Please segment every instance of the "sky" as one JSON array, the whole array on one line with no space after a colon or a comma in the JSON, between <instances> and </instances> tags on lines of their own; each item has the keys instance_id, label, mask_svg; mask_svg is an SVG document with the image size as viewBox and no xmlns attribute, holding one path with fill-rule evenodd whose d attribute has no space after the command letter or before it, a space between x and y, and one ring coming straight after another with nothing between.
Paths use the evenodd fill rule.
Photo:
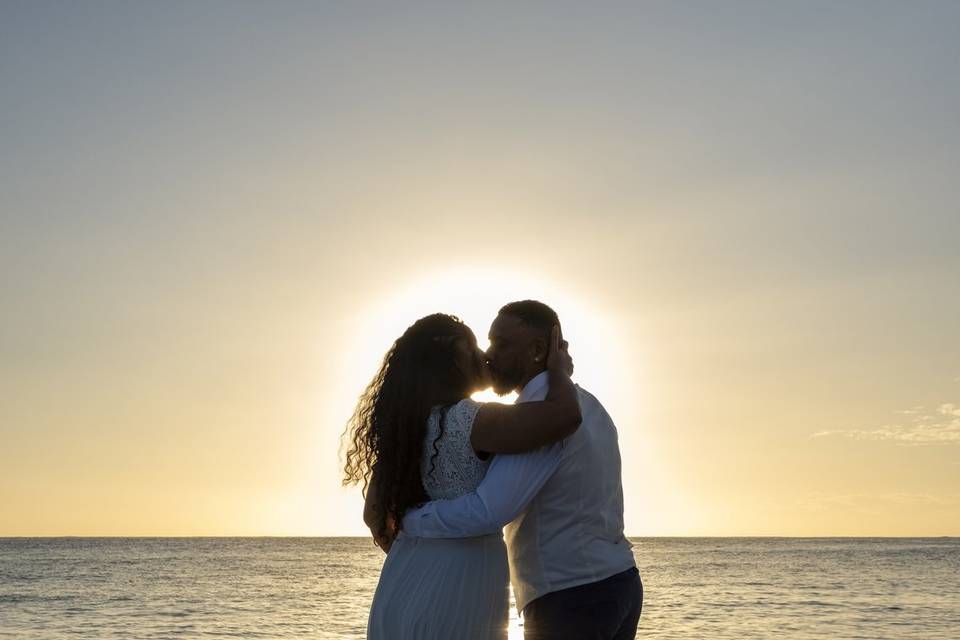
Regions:
<instances>
[{"instance_id":1,"label":"sky","mask_svg":"<svg viewBox=\"0 0 960 640\"><path fill-rule=\"evenodd\" d=\"M577 366L575 380L602 400L619 428L628 535L960 536L960 238L960 80L959 4L950 2L632 3L6 2L0 14L0 535L364 535L359 489L341 487L340 436L354 404L392 341L419 316L439 310L461 316L482 339L502 303L531 296L557 308Z\"/></svg>"}]
</instances>

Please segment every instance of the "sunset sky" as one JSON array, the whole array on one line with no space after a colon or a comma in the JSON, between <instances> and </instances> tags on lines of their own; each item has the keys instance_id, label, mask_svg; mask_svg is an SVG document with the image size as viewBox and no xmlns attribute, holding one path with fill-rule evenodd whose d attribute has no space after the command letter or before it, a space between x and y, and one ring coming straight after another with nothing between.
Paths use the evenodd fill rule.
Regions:
<instances>
[{"instance_id":1,"label":"sunset sky","mask_svg":"<svg viewBox=\"0 0 960 640\"><path fill-rule=\"evenodd\" d=\"M0 535L362 535L360 491L340 488L339 436L356 400L389 344L417 317L437 310L459 314L483 339L499 305L518 298L541 298L559 311L577 366L576 381L603 401L620 429L628 535L960 535L960 37L960 2L382 3L263 2L61 3L4 1L0 6Z\"/></svg>"}]
</instances>

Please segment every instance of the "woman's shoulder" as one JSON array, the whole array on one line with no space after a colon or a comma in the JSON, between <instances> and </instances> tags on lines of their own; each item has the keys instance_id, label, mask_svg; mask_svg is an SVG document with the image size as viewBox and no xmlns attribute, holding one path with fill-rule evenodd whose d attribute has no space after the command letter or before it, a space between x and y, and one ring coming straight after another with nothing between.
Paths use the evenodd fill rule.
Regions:
<instances>
[{"instance_id":1,"label":"woman's shoulder","mask_svg":"<svg viewBox=\"0 0 960 640\"><path fill-rule=\"evenodd\" d=\"M441 404L432 406L431 411L431 417L442 416L449 416L455 413L466 413L475 412L484 404L467 397L451 404Z\"/></svg>"},{"instance_id":2,"label":"woman's shoulder","mask_svg":"<svg viewBox=\"0 0 960 640\"><path fill-rule=\"evenodd\" d=\"M468 397L459 401L450 407L448 414L449 418L455 420L460 424L468 428L471 427L482 404Z\"/></svg>"},{"instance_id":3,"label":"woman's shoulder","mask_svg":"<svg viewBox=\"0 0 960 640\"><path fill-rule=\"evenodd\" d=\"M479 408L483 403L474 400L470 397L465 397L453 405L453 407L459 408L462 410L470 409L475 410Z\"/></svg>"},{"instance_id":4,"label":"woman's shoulder","mask_svg":"<svg viewBox=\"0 0 960 640\"><path fill-rule=\"evenodd\" d=\"M429 423L431 431L438 431L442 428L444 432L451 430L464 430L469 431L482 404L468 397L451 404L433 406L430 413Z\"/></svg>"}]
</instances>

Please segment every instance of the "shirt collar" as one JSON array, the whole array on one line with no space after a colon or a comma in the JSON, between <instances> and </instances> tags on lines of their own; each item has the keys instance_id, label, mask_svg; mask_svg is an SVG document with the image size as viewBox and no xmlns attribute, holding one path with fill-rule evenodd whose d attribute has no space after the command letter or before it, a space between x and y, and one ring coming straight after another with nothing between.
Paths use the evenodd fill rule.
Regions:
<instances>
[{"instance_id":1,"label":"shirt collar","mask_svg":"<svg viewBox=\"0 0 960 640\"><path fill-rule=\"evenodd\" d=\"M543 371L530 380L524 387L520 393L516 402L519 403L529 402L531 398L535 396L540 391L548 384L548 371Z\"/></svg>"}]
</instances>

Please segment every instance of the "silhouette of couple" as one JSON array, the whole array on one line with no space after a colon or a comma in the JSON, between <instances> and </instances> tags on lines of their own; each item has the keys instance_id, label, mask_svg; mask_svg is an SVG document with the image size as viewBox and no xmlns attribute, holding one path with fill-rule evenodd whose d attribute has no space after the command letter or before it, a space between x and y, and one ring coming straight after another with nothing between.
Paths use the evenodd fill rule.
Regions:
<instances>
[{"instance_id":1,"label":"silhouette of couple","mask_svg":"<svg viewBox=\"0 0 960 640\"><path fill-rule=\"evenodd\" d=\"M526 300L504 305L489 329L490 349L482 353L472 330L455 317L437 313L417 320L390 347L377 374L364 392L349 423L345 483L362 483L365 491L364 519L377 545L387 553L369 615L367 637L372 640L502 640L507 637L509 586L512 582L518 610L523 614L525 639L634 639L641 612L643 589L629 541L624 537L621 464L615 424L596 398L572 382L573 364L556 312L541 302ZM515 391L520 395L514 405L475 402L472 393L491 387L500 395Z\"/></svg>"}]
</instances>

